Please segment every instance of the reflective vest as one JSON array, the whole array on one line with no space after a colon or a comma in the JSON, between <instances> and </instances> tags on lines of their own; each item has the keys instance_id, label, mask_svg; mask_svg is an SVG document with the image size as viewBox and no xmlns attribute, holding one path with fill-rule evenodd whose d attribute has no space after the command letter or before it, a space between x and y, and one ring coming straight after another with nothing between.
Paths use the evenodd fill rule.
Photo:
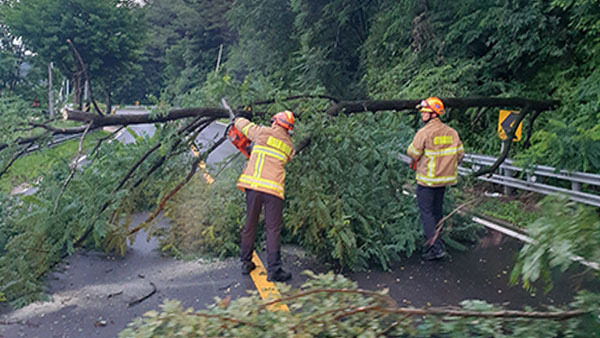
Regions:
<instances>
[{"instance_id":1,"label":"reflective vest","mask_svg":"<svg viewBox=\"0 0 600 338\"><path fill-rule=\"evenodd\" d=\"M244 118L237 118L235 121L236 128L252 141L253 145L250 158L245 168L238 181L237 187L241 190L250 189L274 195L282 199L284 198L285 164L293 157L294 151L294 146L289 135L285 129L279 126L266 127L257 125Z\"/></svg>"},{"instance_id":2,"label":"reflective vest","mask_svg":"<svg viewBox=\"0 0 600 338\"><path fill-rule=\"evenodd\" d=\"M412 142L407 150L407 154L413 159L417 161L416 176L417 184L428 187L432 187L452 185L456 184L458 175L457 166L464 156L464 150L463 145L456 131L439 120L439 118L432 119L422 128L417 132Z\"/></svg>"}]
</instances>

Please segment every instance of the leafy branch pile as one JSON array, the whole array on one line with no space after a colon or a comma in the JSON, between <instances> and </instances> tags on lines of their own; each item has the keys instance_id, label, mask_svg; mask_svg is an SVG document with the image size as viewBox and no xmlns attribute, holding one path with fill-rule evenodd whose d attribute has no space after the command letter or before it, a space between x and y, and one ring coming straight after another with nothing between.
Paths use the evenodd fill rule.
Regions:
<instances>
[{"instance_id":1,"label":"leafy branch pile","mask_svg":"<svg viewBox=\"0 0 600 338\"><path fill-rule=\"evenodd\" d=\"M532 289L532 283L539 279L544 280L546 292L552 287L551 270L558 268L562 271L566 271L574 263L573 257L580 257L597 266L600 261L600 215L597 209L581 205L562 197L547 197L538 204L544 211L543 215L527 226L527 232L536 242L524 245L519 254L519 258L511 275L511 282L516 283L521 279L525 288ZM597 268L595 274L600 274Z\"/></svg>"},{"instance_id":2,"label":"leafy branch pile","mask_svg":"<svg viewBox=\"0 0 600 338\"><path fill-rule=\"evenodd\" d=\"M69 181L73 164L70 158L57 158L51 164L51 169L42 176L35 195L18 197L2 194L0 204L0 290L13 305L23 305L43 297L44 289L41 277L66 255L71 254L76 246L81 245L91 248L102 248L123 253L127 246L129 219L129 215L157 204L156 199L164 189L168 189L180 177L187 157L179 157L179 161L173 161L149 174L154 163L169 154L170 145L166 145L159 153L149 155L149 162L140 166L123 187L118 189L119 182L123 180L132 163L146 153L156 141L161 138L160 134L174 132L170 125L162 131L158 130L155 139L139 139L137 143L103 142L96 148L86 149L89 163L80 166ZM136 187L135 182L146 175L151 175L152 180L143 180Z\"/></svg>"},{"instance_id":3,"label":"leafy branch pile","mask_svg":"<svg viewBox=\"0 0 600 338\"><path fill-rule=\"evenodd\" d=\"M568 309L550 308L548 312L520 311L503 310L486 302L474 300L461 302L460 307L446 308L427 308L423 309L398 307L385 291L374 292L358 289L355 283L332 273L321 275L306 272L310 278L300 289L291 290L285 286L281 287L282 298L262 301L256 291L249 297L238 298L232 301L228 298L220 299L206 310L195 311L191 308L184 309L178 301L164 301L161 311L150 311L130 324L128 328L120 333L118 337L159 337L185 335L189 337L211 336L312 337L318 336L335 337L360 336L441 336L464 337L483 336L504 337L521 336L525 337L576 336L584 337L600 329L600 299L597 295L581 293ZM285 302L291 311L270 311L267 306Z\"/></svg>"}]
</instances>

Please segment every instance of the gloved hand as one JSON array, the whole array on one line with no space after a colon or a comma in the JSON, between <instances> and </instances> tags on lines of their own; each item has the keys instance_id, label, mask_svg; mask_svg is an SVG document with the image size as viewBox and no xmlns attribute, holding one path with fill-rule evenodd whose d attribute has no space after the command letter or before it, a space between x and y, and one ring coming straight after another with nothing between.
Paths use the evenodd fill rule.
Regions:
<instances>
[{"instance_id":1,"label":"gloved hand","mask_svg":"<svg viewBox=\"0 0 600 338\"><path fill-rule=\"evenodd\" d=\"M417 161L413 159L409 165L409 166L411 169L416 171L417 167Z\"/></svg>"}]
</instances>

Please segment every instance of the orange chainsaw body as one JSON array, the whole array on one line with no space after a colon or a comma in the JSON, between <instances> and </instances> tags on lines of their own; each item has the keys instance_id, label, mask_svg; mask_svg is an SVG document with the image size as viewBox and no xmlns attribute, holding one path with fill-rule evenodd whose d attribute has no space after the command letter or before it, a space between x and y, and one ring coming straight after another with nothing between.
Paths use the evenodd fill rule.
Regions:
<instances>
[{"instance_id":1,"label":"orange chainsaw body","mask_svg":"<svg viewBox=\"0 0 600 338\"><path fill-rule=\"evenodd\" d=\"M251 142L244 134L235 127L232 123L228 128L227 134L228 138L233 145L243 154L248 158L250 158L250 154L251 148L250 149Z\"/></svg>"}]
</instances>

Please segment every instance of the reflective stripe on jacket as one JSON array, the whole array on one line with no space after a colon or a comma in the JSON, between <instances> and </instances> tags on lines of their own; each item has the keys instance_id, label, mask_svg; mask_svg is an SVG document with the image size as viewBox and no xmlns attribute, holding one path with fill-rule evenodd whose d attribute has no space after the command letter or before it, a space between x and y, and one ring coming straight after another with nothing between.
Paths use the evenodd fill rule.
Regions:
<instances>
[{"instance_id":1,"label":"reflective stripe on jacket","mask_svg":"<svg viewBox=\"0 0 600 338\"><path fill-rule=\"evenodd\" d=\"M266 127L257 125L244 118L237 118L234 126L253 142L253 146L250 158L245 168L238 181L237 187L241 190L250 189L274 195L282 199L284 198L285 164L292 158L294 153L293 144L290 137L285 129L279 126Z\"/></svg>"},{"instance_id":2,"label":"reflective stripe on jacket","mask_svg":"<svg viewBox=\"0 0 600 338\"><path fill-rule=\"evenodd\" d=\"M436 118L430 121L422 128L417 132L412 142L407 150L407 154L412 158L417 161L416 180L419 185L431 187L453 185L457 183L457 166L464 156L464 148L457 132Z\"/></svg>"}]
</instances>

